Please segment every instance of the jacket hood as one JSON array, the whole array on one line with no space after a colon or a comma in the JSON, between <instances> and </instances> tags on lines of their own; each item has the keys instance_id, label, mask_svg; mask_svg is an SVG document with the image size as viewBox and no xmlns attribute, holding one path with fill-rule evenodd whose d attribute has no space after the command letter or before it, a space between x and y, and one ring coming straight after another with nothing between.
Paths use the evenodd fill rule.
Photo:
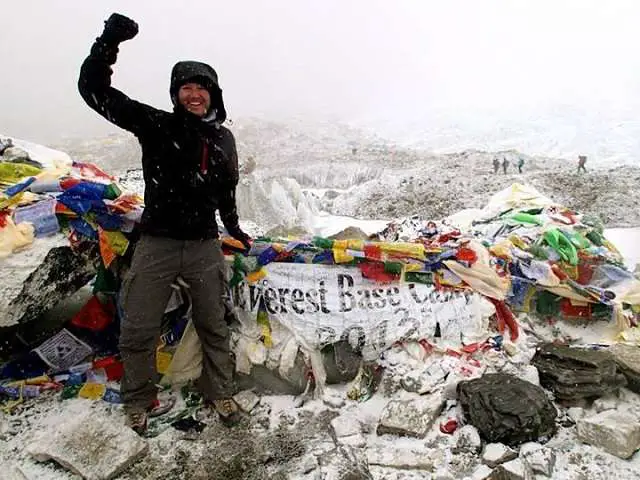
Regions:
<instances>
[{"instance_id":1,"label":"jacket hood","mask_svg":"<svg viewBox=\"0 0 640 480\"><path fill-rule=\"evenodd\" d=\"M212 67L205 63L194 61L181 61L174 65L171 75L170 90L171 99L175 108L179 108L178 95L178 91L182 85L191 82L195 82L200 84L208 90L211 100L211 105L209 111L203 120L208 122L213 121L220 123L224 122L227 116L222 96L222 91L219 86L217 73Z\"/></svg>"}]
</instances>

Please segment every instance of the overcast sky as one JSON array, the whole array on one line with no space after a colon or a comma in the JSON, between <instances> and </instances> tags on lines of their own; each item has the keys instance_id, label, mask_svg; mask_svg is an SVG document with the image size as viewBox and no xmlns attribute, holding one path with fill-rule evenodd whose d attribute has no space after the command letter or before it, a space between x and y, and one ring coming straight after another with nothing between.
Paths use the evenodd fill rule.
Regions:
<instances>
[{"instance_id":1,"label":"overcast sky","mask_svg":"<svg viewBox=\"0 0 640 480\"><path fill-rule=\"evenodd\" d=\"M113 84L134 99L169 109L168 83L171 66L180 59L204 60L218 70L230 117L261 116L280 119L298 115L321 120L332 119L376 125L386 122L401 126L404 121L429 121L429 117L464 115L471 112L534 111L579 107L587 103L606 110L635 110L640 105L639 2L616 0L433 0L192 0L186 3L173 0L3 0L0 30L0 132L41 142L53 142L65 136L91 136L115 131L83 103L75 87L79 66L112 10L134 18L140 25L140 35L121 46Z\"/></svg>"}]
</instances>

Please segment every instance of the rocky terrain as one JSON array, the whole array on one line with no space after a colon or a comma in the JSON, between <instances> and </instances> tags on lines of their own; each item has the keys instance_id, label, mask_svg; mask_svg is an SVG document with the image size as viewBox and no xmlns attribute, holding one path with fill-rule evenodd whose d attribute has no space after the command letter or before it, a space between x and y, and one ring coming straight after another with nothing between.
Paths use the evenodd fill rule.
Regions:
<instances>
[{"instance_id":1,"label":"rocky terrain","mask_svg":"<svg viewBox=\"0 0 640 480\"><path fill-rule=\"evenodd\" d=\"M594 160L594 167L587 163L588 173L577 175L577 159L533 157L514 150L495 152L472 150L451 154L433 154L425 150L409 149L344 125L314 126L247 120L231 126L236 135L241 165L251 163L251 168L245 169L237 194L241 219L252 221L266 230L279 225L309 227L318 211L361 218L387 220L414 215L426 218L440 219L465 208L482 208L492 194L516 182L530 184L560 203L585 213L599 216L607 228L640 226L640 165L608 165ZM90 141L68 142L60 147L73 157L96 162L109 171L124 174L127 170L139 168L139 150L134 137L121 135ZM501 170L494 175L492 163L494 158L509 159L510 166L506 175ZM525 158L524 172L518 175L516 164L519 157ZM140 174L130 173L139 180Z\"/></svg>"}]
</instances>

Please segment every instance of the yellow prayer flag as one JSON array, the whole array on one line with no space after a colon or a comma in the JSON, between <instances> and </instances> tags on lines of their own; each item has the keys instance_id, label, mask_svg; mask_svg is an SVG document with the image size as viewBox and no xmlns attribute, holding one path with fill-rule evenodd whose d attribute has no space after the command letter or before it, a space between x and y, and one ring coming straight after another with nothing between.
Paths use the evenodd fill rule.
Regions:
<instances>
[{"instance_id":1,"label":"yellow prayer flag","mask_svg":"<svg viewBox=\"0 0 640 480\"><path fill-rule=\"evenodd\" d=\"M78 393L78 396L86 399L93 400L97 400L101 399L104 395L107 387L103 384L95 383L85 383Z\"/></svg>"},{"instance_id":2,"label":"yellow prayer flag","mask_svg":"<svg viewBox=\"0 0 640 480\"><path fill-rule=\"evenodd\" d=\"M164 375L168 372L173 357L171 353L160 351L156 351L156 366L157 372Z\"/></svg>"},{"instance_id":3,"label":"yellow prayer flag","mask_svg":"<svg viewBox=\"0 0 640 480\"><path fill-rule=\"evenodd\" d=\"M247 281L250 283L254 283L266 277L267 273L265 269L261 268L260 270L248 273L246 277Z\"/></svg>"},{"instance_id":4,"label":"yellow prayer flag","mask_svg":"<svg viewBox=\"0 0 640 480\"><path fill-rule=\"evenodd\" d=\"M347 263L354 261L354 257L346 253L345 249L333 248L333 252L334 260L336 264Z\"/></svg>"}]
</instances>

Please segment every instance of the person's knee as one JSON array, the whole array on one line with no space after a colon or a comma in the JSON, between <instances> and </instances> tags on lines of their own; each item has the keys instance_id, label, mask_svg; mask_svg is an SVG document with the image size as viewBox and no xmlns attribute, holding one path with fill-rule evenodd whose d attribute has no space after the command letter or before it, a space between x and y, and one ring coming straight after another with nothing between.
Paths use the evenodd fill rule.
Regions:
<instances>
[{"instance_id":1,"label":"person's knee","mask_svg":"<svg viewBox=\"0 0 640 480\"><path fill-rule=\"evenodd\" d=\"M119 346L121 351L138 352L153 351L159 332L157 328L131 327L123 326L120 333Z\"/></svg>"}]
</instances>

